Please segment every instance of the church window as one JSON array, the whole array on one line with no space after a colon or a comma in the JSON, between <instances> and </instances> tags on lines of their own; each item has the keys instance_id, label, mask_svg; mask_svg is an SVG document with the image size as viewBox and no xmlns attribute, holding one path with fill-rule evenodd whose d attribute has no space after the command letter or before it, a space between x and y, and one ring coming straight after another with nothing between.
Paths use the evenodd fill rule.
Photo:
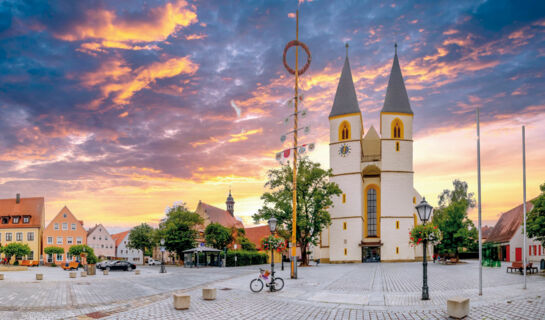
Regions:
<instances>
[{"instance_id":1,"label":"church window","mask_svg":"<svg viewBox=\"0 0 545 320\"><path fill-rule=\"evenodd\" d=\"M370 188L367 192L367 236L372 237L377 237L377 192L374 188Z\"/></svg>"},{"instance_id":2,"label":"church window","mask_svg":"<svg viewBox=\"0 0 545 320\"><path fill-rule=\"evenodd\" d=\"M346 194L343 194L342 197L342 202L345 203L346 201Z\"/></svg>"},{"instance_id":3,"label":"church window","mask_svg":"<svg viewBox=\"0 0 545 320\"><path fill-rule=\"evenodd\" d=\"M416 197L413 197L413 204L416 204Z\"/></svg>"},{"instance_id":4,"label":"church window","mask_svg":"<svg viewBox=\"0 0 545 320\"><path fill-rule=\"evenodd\" d=\"M343 222L343 230L347 230L347 223L345 222Z\"/></svg>"},{"instance_id":5,"label":"church window","mask_svg":"<svg viewBox=\"0 0 545 320\"><path fill-rule=\"evenodd\" d=\"M350 123L347 121L343 121L340 126L339 129L339 140L349 140L351 137L351 132Z\"/></svg>"},{"instance_id":6,"label":"church window","mask_svg":"<svg viewBox=\"0 0 545 320\"><path fill-rule=\"evenodd\" d=\"M346 257L347 253L347 248L344 248L344 254Z\"/></svg>"},{"instance_id":7,"label":"church window","mask_svg":"<svg viewBox=\"0 0 545 320\"><path fill-rule=\"evenodd\" d=\"M397 153L400 149L400 145L399 142L396 142L396 151Z\"/></svg>"},{"instance_id":8,"label":"church window","mask_svg":"<svg viewBox=\"0 0 545 320\"><path fill-rule=\"evenodd\" d=\"M415 227L417 224L417 217L416 213L413 213L414 225Z\"/></svg>"},{"instance_id":9,"label":"church window","mask_svg":"<svg viewBox=\"0 0 545 320\"><path fill-rule=\"evenodd\" d=\"M396 247L396 254L399 254L399 247Z\"/></svg>"},{"instance_id":10,"label":"church window","mask_svg":"<svg viewBox=\"0 0 545 320\"><path fill-rule=\"evenodd\" d=\"M399 229L399 221L396 221L396 229Z\"/></svg>"},{"instance_id":11,"label":"church window","mask_svg":"<svg viewBox=\"0 0 545 320\"><path fill-rule=\"evenodd\" d=\"M392 138L395 139L403 139L403 124L401 120L397 118L392 121Z\"/></svg>"}]
</instances>

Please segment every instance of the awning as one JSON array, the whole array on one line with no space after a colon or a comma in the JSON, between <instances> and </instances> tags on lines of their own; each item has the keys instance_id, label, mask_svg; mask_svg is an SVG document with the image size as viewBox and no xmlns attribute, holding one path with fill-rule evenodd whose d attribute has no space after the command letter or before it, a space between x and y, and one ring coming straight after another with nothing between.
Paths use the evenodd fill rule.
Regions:
<instances>
[{"instance_id":1,"label":"awning","mask_svg":"<svg viewBox=\"0 0 545 320\"><path fill-rule=\"evenodd\" d=\"M358 245L361 247L379 247L383 245L384 244L379 241L369 242L363 242L363 241Z\"/></svg>"},{"instance_id":2,"label":"awning","mask_svg":"<svg viewBox=\"0 0 545 320\"><path fill-rule=\"evenodd\" d=\"M189 249L182 252L184 253L188 253L205 252L220 252L222 251L214 248L207 247L201 246L203 247L198 247L191 249Z\"/></svg>"}]
</instances>

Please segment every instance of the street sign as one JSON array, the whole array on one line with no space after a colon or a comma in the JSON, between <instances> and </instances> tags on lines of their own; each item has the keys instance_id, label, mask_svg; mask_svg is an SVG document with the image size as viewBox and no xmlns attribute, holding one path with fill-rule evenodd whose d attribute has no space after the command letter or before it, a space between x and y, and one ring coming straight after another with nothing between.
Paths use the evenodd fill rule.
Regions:
<instances>
[{"instance_id":1,"label":"street sign","mask_svg":"<svg viewBox=\"0 0 545 320\"><path fill-rule=\"evenodd\" d=\"M160 249L161 252L165 252L166 251L164 246L161 246Z\"/></svg>"}]
</instances>

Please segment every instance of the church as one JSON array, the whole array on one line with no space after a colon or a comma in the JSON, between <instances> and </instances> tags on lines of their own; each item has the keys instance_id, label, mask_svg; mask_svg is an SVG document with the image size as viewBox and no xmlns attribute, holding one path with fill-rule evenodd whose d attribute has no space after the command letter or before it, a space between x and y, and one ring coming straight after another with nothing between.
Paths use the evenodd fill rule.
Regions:
<instances>
[{"instance_id":1,"label":"church","mask_svg":"<svg viewBox=\"0 0 545 320\"><path fill-rule=\"evenodd\" d=\"M333 199L333 206L329 208L331 219L331 225L321 233L319 247L314 248L314 256L325 262L335 263L387 261L391 262L414 261L422 257L422 247L412 247L409 243L409 232L418 222L415 206L422 198L413 186L413 114L399 64L396 47L383 107L380 113L380 127L378 132L373 126L365 130L364 125L365 117L359 107L347 53L329 117L330 131L329 153L332 172L330 180L338 184L342 191L342 195Z\"/></svg>"}]
</instances>

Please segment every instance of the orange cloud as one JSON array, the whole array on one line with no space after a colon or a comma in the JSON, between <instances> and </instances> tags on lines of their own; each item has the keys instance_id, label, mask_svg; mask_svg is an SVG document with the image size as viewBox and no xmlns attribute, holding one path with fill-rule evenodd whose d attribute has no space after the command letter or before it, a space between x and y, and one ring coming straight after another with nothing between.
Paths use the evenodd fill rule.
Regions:
<instances>
[{"instance_id":1,"label":"orange cloud","mask_svg":"<svg viewBox=\"0 0 545 320\"><path fill-rule=\"evenodd\" d=\"M198 40L206 38L208 36L205 34L193 34L185 36L185 39L188 40Z\"/></svg>"},{"instance_id":2,"label":"orange cloud","mask_svg":"<svg viewBox=\"0 0 545 320\"><path fill-rule=\"evenodd\" d=\"M232 138L227 141L229 142L234 142L243 141L248 139L248 136L256 134L261 133L264 131L260 128L261 129L256 129L244 132L242 132L238 134L231 134L231 136Z\"/></svg>"}]
</instances>

